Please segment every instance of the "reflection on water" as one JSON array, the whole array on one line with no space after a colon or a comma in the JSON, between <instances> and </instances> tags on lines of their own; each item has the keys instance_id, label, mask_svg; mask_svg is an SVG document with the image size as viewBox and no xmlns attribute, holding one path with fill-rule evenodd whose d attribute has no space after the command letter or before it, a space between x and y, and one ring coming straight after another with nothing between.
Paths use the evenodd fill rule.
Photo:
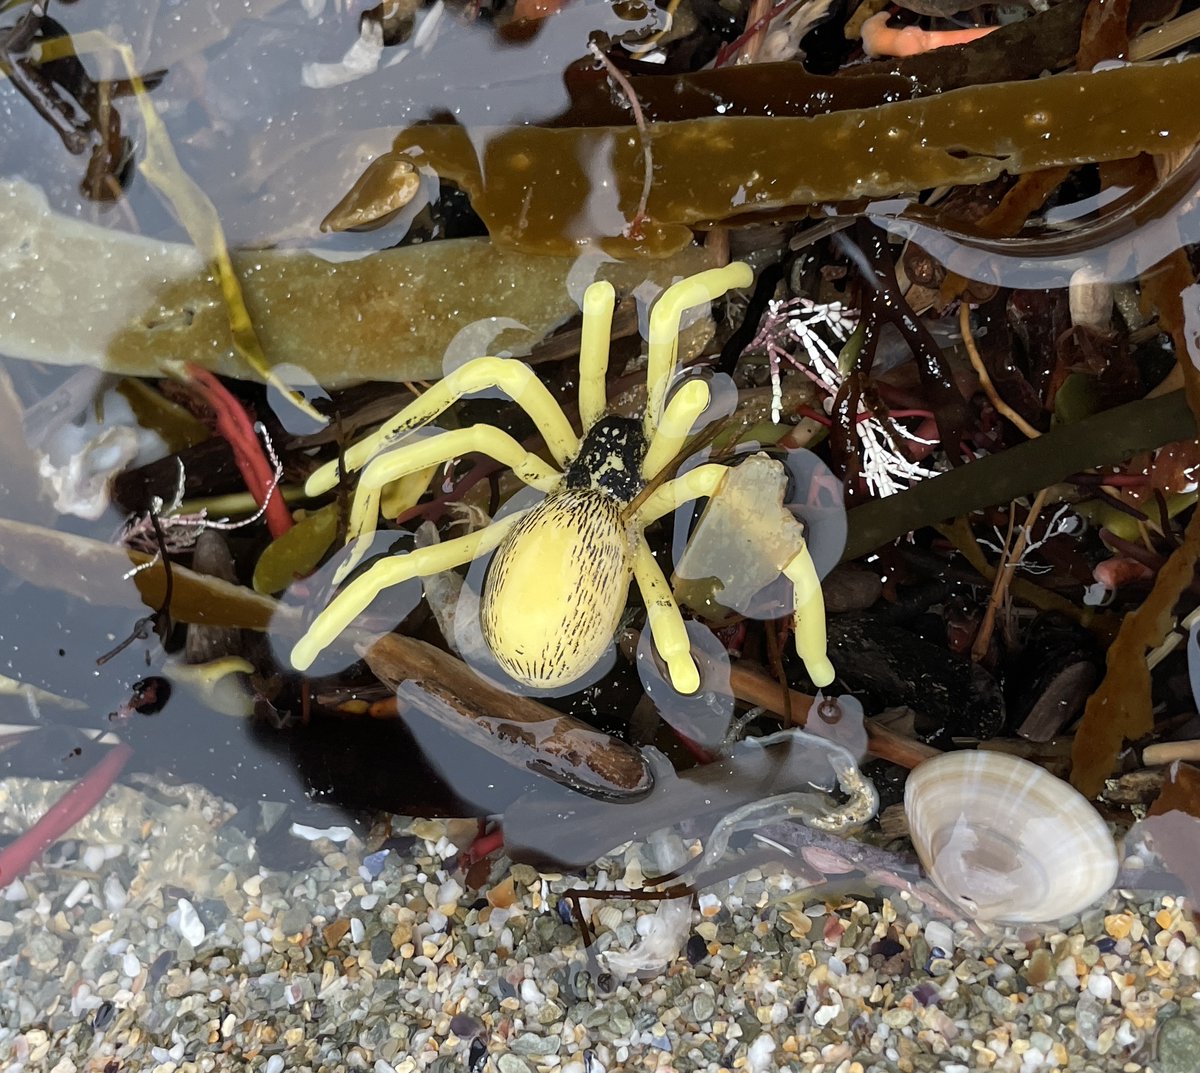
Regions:
<instances>
[{"instance_id":1,"label":"reflection on water","mask_svg":"<svg viewBox=\"0 0 1200 1073\"><path fill-rule=\"evenodd\" d=\"M1160 1021L1168 1057L1194 1016L1200 791L1193 669L1199 449L1194 435L1197 200L1196 58L1116 64L1124 28L1062 30L1071 0L951 54L866 66L837 16L805 40L811 66L724 62L800 47L782 18L758 44L748 5L518 4L386 3L118 4L87 0L49 11L12 7L0 35L0 442L0 1069L343 1068L599 1072L670 1057L674 1068L922 1068L943 1058L1019 1073L1097 1061L1147 1064ZM144 118L111 56L64 46L91 28L131 45L179 162L149 197ZM288 374L266 388L248 375L234 276L264 351ZM212 200L235 271L221 275L216 235L198 235L181 175ZM529 507L542 526L519 550L490 528ZM322 232L335 205L379 230ZM1072 40L1033 49L1038 18ZM937 766L965 758L973 773L954 787Z\"/></svg>"}]
</instances>

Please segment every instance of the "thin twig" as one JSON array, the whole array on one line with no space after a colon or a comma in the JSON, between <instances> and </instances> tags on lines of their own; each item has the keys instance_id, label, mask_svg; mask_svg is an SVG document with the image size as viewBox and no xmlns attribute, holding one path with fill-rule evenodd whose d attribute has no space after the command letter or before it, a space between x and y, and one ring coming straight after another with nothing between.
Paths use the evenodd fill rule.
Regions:
<instances>
[{"instance_id":1,"label":"thin twig","mask_svg":"<svg viewBox=\"0 0 1200 1073\"><path fill-rule=\"evenodd\" d=\"M653 159L649 134L640 102L630 82L607 56L595 41L589 43L589 49L603 64L609 75L620 88L629 102L642 145L644 170L643 186L637 210L633 219L626 227L626 235L638 236L646 217L646 211L653 178Z\"/></svg>"},{"instance_id":2,"label":"thin twig","mask_svg":"<svg viewBox=\"0 0 1200 1073\"><path fill-rule=\"evenodd\" d=\"M1042 489L1034 499L1026 519L1010 549L1006 551L1002 565L997 571L986 611L972 647L972 659L976 662L982 660L989 646L999 608L1006 598L1009 587L1030 538L1033 524L1040 513L1047 497L1048 489ZM1010 540L1006 538L1006 550ZM1011 539L1011 517L1009 537Z\"/></svg>"},{"instance_id":3,"label":"thin twig","mask_svg":"<svg viewBox=\"0 0 1200 1073\"><path fill-rule=\"evenodd\" d=\"M1038 438L1041 434L999 396L992 382L973 337L970 325L970 313L968 305L964 302L960 307L960 325L962 337L971 363L979 378L982 386L994 408L1011 422L1030 439Z\"/></svg>"}]
</instances>

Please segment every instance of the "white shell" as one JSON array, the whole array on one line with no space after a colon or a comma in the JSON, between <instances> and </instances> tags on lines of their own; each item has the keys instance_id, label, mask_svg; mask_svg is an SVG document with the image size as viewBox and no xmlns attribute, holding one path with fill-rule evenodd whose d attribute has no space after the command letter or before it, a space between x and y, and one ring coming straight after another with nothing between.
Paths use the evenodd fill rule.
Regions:
<instances>
[{"instance_id":1,"label":"white shell","mask_svg":"<svg viewBox=\"0 0 1200 1073\"><path fill-rule=\"evenodd\" d=\"M905 792L905 809L914 846L931 879L946 896L970 917L1012 923L1046 923L1082 910L1111 888L1119 868L1115 843L1103 819L1077 790L1034 764L999 752L967 751L946 754L921 763L908 777Z\"/></svg>"}]
</instances>

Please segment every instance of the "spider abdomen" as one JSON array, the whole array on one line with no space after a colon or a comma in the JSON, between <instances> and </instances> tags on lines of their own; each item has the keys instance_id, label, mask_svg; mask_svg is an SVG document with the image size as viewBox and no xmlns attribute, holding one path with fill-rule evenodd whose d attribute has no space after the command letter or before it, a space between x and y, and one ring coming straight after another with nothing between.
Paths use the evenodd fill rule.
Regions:
<instances>
[{"instance_id":1,"label":"spider abdomen","mask_svg":"<svg viewBox=\"0 0 1200 1073\"><path fill-rule=\"evenodd\" d=\"M633 530L621 516L621 505L610 495L591 489L561 489L551 493L514 527L497 549L489 567L481 604L483 639L504 671L522 684L545 688L574 683L596 664L612 640L625 605L633 567Z\"/></svg>"}]
</instances>

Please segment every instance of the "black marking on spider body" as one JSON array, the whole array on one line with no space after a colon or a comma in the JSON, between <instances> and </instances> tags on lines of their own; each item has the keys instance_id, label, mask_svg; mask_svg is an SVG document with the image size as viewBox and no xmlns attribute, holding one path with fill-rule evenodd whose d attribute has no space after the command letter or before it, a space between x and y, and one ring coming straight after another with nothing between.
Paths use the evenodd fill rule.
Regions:
<instances>
[{"instance_id":1,"label":"black marking on spider body","mask_svg":"<svg viewBox=\"0 0 1200 1073\"><path fill-rule=\"evenodd\" d=\"M624 504L631 502L645 485L640 472L647 447L641 420L611 415L602 418L588 431L577 454L565 471L563 487L571 490L594 489L608 493Z\"/></svg>"}]
</instances>

